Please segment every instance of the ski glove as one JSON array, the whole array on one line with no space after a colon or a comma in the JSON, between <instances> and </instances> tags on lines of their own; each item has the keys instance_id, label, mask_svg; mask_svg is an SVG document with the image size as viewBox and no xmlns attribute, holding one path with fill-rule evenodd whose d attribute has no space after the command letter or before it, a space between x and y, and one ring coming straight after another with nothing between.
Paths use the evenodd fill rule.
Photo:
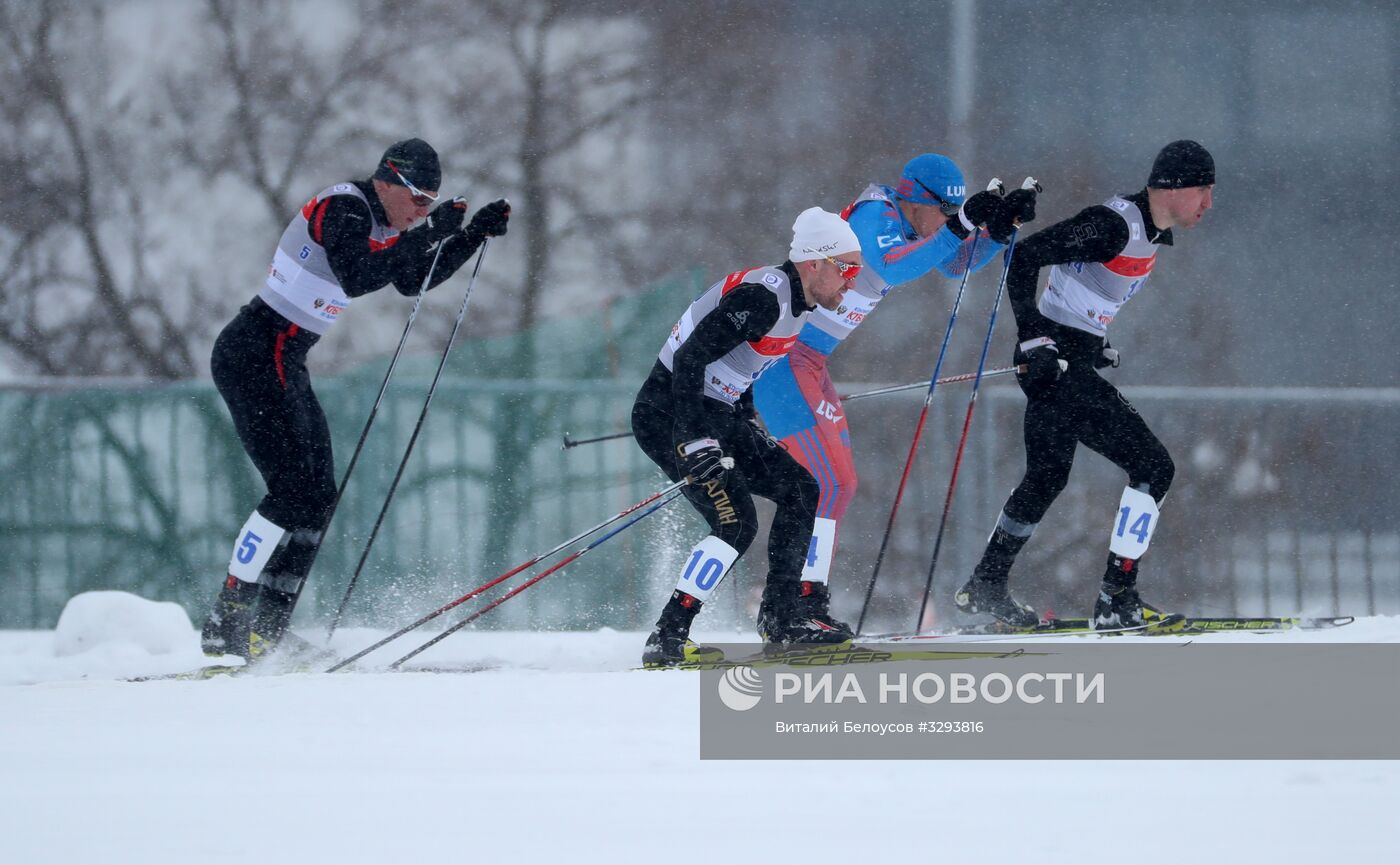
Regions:
<instances>
[{"instance_id":1,"label":"ski glove","mask_svg":"<svg viewBox=\"0 0 1400 865\"><path fill-rule=\"evenodd\" d=\"M977 193L966 200L959 215L965 228L969 223L975 227L990 226L1000 219L1004 206L1003 200L997 191L988 189Z\"/></svg>"},{"instance_id":2,"label":"ski glove","mask_svg":"<svg viewBox=\"0 0 1400 865\"><path fill-rule=\"evenodd\" d=\"M507 231L507 224L511 210L509 202L505 199L499 199L488 204L479 209L472 217L466 229L467 235L475 235L479 237L495 237L504 235Z\"/></svg>"},{"instance_id":3,"label":"ski glove","mask_svg":"<svg viewBox=\"0 0 1400 865\"><path fill-rule=\"evenodd\" d=\"M467 200L459 196L442 203L429 215L422 230L429 243L440 241L451 237L460 231L465 219Z\"/></svg>"},{"instance_id":4,"label":"ski glove","mask_svg":"<svg viewBox=\"0 0 1400 865\"><path fill-rule=\"evenodd\" d=\"M1027 366L1027 371L1017 375L1022 387L1028 391L1049 387L1057 382L1062 374L1068 367L1068 363L1060 358L1056 344L1051 337L1039 337L1021 342L1018 348L1018 354L1022 356Z\"/></svg>"},{"instance_id":5,"label":"ski glove","mask_svg":"<svg viewBox=\"0 0 1400 865\"><path fill-rule=\"evenodd\" d=\"M677 445L678 463L681 473L693 483L714 481L720 489L725 485L726 466L724 456L718 440L711 438L701 438Z\"/></svg>"},{"instance_id":6,"label":"ski glove","mask_svg":"<svg viewBox=\"0 0 1400 865\"><path fill-rule=\"evenodd\" d=\"M1110 346L1106 340L1104 345L1098 358L1095 359L1094 365L1095 369L1101 369L1110 367L1115 368L1120 366L1121 359L1118 351Z\"/></svg>"},{"instance_id":7,"label":"ski glove","mask_svg":"<svg viewBox=\"0 0 1400 865\"><path fill-rule=\"evenodd\" d=\"M1003 244L1008 243L1012 232L1021 225L1032 221L1035 217L1035 210L1037 189L1023 188L1012 191L1001 200L1000 210L989 221L987 225L990 236L997 242Z\"/></svg>"}]
</instances>

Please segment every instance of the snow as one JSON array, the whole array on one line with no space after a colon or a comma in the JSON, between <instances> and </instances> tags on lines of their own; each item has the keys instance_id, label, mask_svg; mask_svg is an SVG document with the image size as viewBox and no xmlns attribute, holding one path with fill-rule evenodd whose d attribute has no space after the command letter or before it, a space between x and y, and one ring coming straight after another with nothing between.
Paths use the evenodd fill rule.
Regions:
<instances>
[{"instance_id":1,"label":"snow","mask_svg":"<svg viewBox=\"0 0 1400 865\"><path fill-rule=\"evenodd\" d=\"M54 634L54 654L60 658L83 653L101 647L118 647L129 645L132 649L154 655L168 655L188 645L191 628L190 621L183 608L174 603L150 601L126 592L114 591L95 591L82 593L70 599L61 614Z\"/></svg>"},{"instance_id":2,"label":"snow","mask_svg":"<svg viewBox=\"0 0 1400 865\"><path fill-rule=\"evenodd\" d=\"M1393 846L1388 827L1400 782L1400 765L1390 762L699 762L697 676L634 671L644 635L609 631L578 633L463 632L410 662L437 668L497 667L473 673L375 672L418 642L406 638L371 656L369 673L258 675L202 681L124 682L122 677L180 669L200 663L195 630L155 604L104 593L83 599L54 632L0 632L0 861L21 863L329 863L501 862L640 863L839 861L1094 862L1130 856L1136 862L1224 861L1286 863L1381 859ZM1193 640L1400 642L1400 618L1369 618L1335 631L1214 635ZM345 655L385 635L381 631L339 631L332 647ZM131 628L143 621L157 632L148 642Z\"/></svg>"}]
</instances>

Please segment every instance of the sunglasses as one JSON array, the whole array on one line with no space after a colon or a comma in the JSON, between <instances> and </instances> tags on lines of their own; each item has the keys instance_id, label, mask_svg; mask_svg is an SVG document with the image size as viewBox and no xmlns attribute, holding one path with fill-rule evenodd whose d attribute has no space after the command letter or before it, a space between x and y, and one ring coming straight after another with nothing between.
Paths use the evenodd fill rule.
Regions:
<instances>
[{"instance_id":1,"label":"sunglasses","mask_svg":"<svg viewBox=\"0 0 1400 865\"><path fill-rule=\"evenodd\" d=\"M826 260L837 268L840 275L843 280L853 279L859 274L862 269L863 265L855 263L841 261L830 256L823 256Z\"/></svg>"},{"instance_id":2,"label":"sunglasses","mask_svg":"<svg viewBox=\"0 0 1400 865\"><path fill-rule=\"evenodd\" d=\"M940 211L944 216L949 217L957 215L960 211L961 205L948 202L944 200L916 178L915 182L930 196L937 202Z\"/></svg>"},{"instance_id":3,"label":"sunglasses","mask_svg":"<svg viewBox=\"0 0 1400 865\"><path fill-rule=\"evenodd\" d=\"M424 192L411 183L397 168L392 161L386 161L387 165L403 186L410 190L412 202L417 206L424 207L438 200L440 194Z\"/></svg>"}]
</instances>

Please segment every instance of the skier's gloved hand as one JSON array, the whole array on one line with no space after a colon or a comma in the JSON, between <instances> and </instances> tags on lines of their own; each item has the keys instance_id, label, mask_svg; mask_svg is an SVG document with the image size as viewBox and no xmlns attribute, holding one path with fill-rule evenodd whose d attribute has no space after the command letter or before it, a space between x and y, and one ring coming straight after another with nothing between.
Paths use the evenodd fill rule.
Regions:
<instances>
[{"instance_id":1,"label":"skier's gloved hand","mask_svg":"<svg viewBox=\"0 0 1400 865\"><path fill-rule=\"evenodd\" d=\"M1116 368L1120 366L1121 359L1118 351L1112 347L1106 340L1099 356L1094 360L1094 369L1101 369L1111 367Z\"/></svg>"},{"instance_id":2,"label":"skier's gloved hand","mask_svg":"<svg viewBox=\"0 0 1400 865\"><path fill-rule=\"evenodd\" d=\"M466 229L466 234L480 237L497 237L506 234L508 221L511 210L509 202L505 199L499 199L488 204L479 209L472 217Z\"/></svg>"},{"instance_id":3,"label":"skier's gloved hand","mask_svg":"<svg viewBox=\"0 0 1400 865\"><path fill-rule=\"evenodd\" d=\"M963 226L970 231L974 228L987 227L999 220L1004 209L1004 202L999 192L993 189L988 189L975 194L965 201L959 213L959 219Z\"/></svg>"},{"instance_id":4,"label":"skier's gloved hand","mask_svg":"<svg viewBox=\"0 0 1400 865\"><path fill-rule=\"evenodd\" d=\"M467 200L459 196L442 203L428 216L422 230L429 243L447 239L461 231L466 214Z\"/></svg>"},{"instance_id":5,"label":"skier's gloved hand","mask_svg":"<svg viewBox=\"0 0 1400 865\"><path fill-rule=\"evenodd\" d=\"M1032 221L1035 217L1035 210L1037 190L1033 188L1022 188L1011 192L1001 199L1001 209L988 223L987 227L990 235L996 242L1004 244L1008 243L1012 232L1021 225Z\"/></svg>"},{"instance_id":6,"label":"skier's gloved hand","mask_svg":"<svg viewBox=\"0 0 1400 865\"><path fill-rule=\"evenodd\" d=\"M1017 374L1022 388L1028 391L1042 389L1053 385L1068 368L1068 363L1059 357L1058 349L1053 339L1049 337L1039 337L1019 343L1017 360L1027 365L1026 372Z\"/></svg>"},{"instance_id":7,"label":"skier's gloved hand","mask_svg":"<svg viewBox=\"0 0 1400 865\"><path fill-rule=\"evenodd\" d=\"M695 483L711 481L716 482L719 488L724 488L728 466L718 440L712 438L702 438L686 442L677 445L678 465L682 474Z\"/></svg>"}]
</instances>

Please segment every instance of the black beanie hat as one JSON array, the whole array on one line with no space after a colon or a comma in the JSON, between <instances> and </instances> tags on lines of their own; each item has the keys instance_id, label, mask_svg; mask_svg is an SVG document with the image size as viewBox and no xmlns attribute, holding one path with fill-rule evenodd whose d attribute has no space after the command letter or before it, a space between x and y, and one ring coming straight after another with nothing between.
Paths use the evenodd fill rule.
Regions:
<instances>
[{"instance_id":1,"label":"black beanie hat","mask_svg":"<svg viewBox=\"0 0 1400 865\"><path fill-rule=\"evenodd\" d=\"M1201 144L1192 140L1178 140L1166 145L1155 158L1147 185L1153 188L1174 189L1213 185L1215 181L1215 167L1213 158Z\"/></svg>"},{"instance_id":2,"label":"black beanie hat","mask_svg":"<svg viewBox=\"0 0 1400 865\"><path fill-rule=\"evenodd\" d=\"M372 178L401 186L401 180L390 167L390 162L401 175L419 189L434 192L440 188L441 172L438 156L435 150L422 139L412 138L394 144L386 150Z\"/></svg>"}]
</instances>

